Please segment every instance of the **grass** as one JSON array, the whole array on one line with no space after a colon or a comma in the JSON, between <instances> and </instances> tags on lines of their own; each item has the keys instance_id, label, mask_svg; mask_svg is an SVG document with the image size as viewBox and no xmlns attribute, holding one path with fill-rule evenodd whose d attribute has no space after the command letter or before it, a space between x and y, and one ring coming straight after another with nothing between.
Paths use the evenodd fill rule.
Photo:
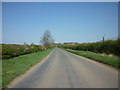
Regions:
<instances>
[{"instance_id":1,"label":"grass","mask_svg":"<svg viewBox=\"0 0 120 90\"><path fill-rule=\"evenodd\" d=\"M102 63L107 64L114 67L115 68L120 69L120 58L116 57L118 56L114 56L104 55L100 54L88 51L82 51L67 49L65 49L65 50L78 55L88 58L95 60Z\"/></svg>"},{"instance_id":2,"label":"grass","mask_svg":"<svg viewBox=\"0 0 120 90\"><path fill-rule=\"evenodd\" d=\"M2 61L0 61L0 90L2 89Z\"/></svg>"},{"instance_id":3,"label":"grass","mask_svg":"<svg viewBox=\"0 0 120 90\"><path fill-rule=\"evenodd\" d=\"M7 86L13 79L21 74L24 74L29 68L30 70L30 66L31 67L39 62L49 54L53 49L49 49L49 50L42 51L29 54L25 55L24 55L10 59L3 60L2 63L2 88L6 88Z\"/></svg>"}]
</instances>

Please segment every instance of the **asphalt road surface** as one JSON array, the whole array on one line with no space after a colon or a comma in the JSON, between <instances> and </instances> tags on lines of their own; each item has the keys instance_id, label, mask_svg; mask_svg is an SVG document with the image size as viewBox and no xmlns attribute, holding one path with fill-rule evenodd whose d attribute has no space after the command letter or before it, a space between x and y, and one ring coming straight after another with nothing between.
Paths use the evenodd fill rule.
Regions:
<instances>
[{"instance_id":1,"label":"asphalt road surface","mask_svg":"<svg viewBox=\"0 0 120 90\"><path fill-rule=\"evenodd\" d=\"M110 67L96 62L92 60L87 59L80 56L75 55L65 51L58 48L55 48L53 52L41 63L35 68L28 74L24 77L22 77L19 79L18 79L16 83L12 83L9 87L10 88L118 88L118 71Z\"/></svg>"}]
</instances>

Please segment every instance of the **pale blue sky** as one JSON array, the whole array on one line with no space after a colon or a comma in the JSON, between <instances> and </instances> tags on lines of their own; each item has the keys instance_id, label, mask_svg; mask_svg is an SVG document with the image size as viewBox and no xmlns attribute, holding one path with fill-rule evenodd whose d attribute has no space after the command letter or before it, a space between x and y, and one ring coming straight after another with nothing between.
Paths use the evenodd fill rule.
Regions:
<instances>
[{"instance_id":1,"label":"pale blue sky","mask_svg":"<svg viewBox=\"0 0 120 90\"><path fill-rule=\"evenodd\" d=\"M0 43L2 43L2 3L0 1Z\"/></svg>"},{"instance_id":2,"label":"pale blue sky","mask_svg":"<svg viewBox=\"0 0 120 90\"><path fill-rule=\"evenodd\" d=\"M3 28L2 32L3 38L3 43L7 43L11 44L15 43L18 44L22 44L25 42L30 43L34 42L35 44L39 44L40 36L41 38L45 30L50 30L55 40L55 42L62 42L60 43L67 42L91 42L100 41L105 34L105 39L113 39L117 38L118 34L118 3L116 2L89 2L82 2L76 3L70 2L64 3L66 2L56 3L51 2L47 3L37 2L36 3L32 2L26 2L28 3L23 2L19 3L7 2L2 4L2 6Z\"/></svg>"}]
</instances>

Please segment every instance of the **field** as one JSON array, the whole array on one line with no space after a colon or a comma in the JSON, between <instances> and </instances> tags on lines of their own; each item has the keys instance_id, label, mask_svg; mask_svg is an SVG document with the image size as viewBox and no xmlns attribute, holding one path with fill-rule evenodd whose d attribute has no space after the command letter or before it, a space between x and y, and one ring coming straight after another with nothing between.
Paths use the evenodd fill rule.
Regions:
<instances>
[{"instance_id":1,"label":"field","mask_svg":"<svg viewBox=\"0 0 120 90\"><path fill-rule=\"evenodd\" d=\"M2 62L2 68L3 66L2 71L3 69L2 74L2 88L6 88L7 86L10 82L11 81L16 77L20 75L21 74L23 74L34 65L39 62L49 54L53 49L49 49L47 50L41 51L29 54L23 55L9 59L4 60L0 61Z\"/></svg>"},{"instance_id":2,"label":"field","mask_svg":"<svg viewBox=\"0 0 120 90\"><path fill-rule=\"evenodd\" d=\"M114 67L118 69L120 69L120 60L117 56L113 56L104 54L100 54L88 51L80 51L76 50L66 49L65 50L78 55L89 58L93 60L95 60L102 63L107 64Z\"/></svg>"}]
</instances>

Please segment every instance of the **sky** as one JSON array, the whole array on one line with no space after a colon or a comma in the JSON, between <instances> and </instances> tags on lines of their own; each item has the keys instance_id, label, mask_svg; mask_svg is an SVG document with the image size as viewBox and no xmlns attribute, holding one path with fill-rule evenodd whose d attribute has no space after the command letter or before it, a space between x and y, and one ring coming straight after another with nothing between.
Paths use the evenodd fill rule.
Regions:
<instances>
[{"instance_id":1,"label":"sky","mask_svg":"<svg viewBox=\"0 0 120 90\"><path fill-rule=\"evenodd\" d=\"M77 42L81 43L86 42L94 42L102 40L103 36L107 39L113 39L117 38L118 34L118 3L116 2L15 2L3 2L2 5L2 43L11 44L23 44L24 42L31 43L39 44L40 39L45 31L46 30L50 30L52 35L55 40L55 43L72 42Z\"/></svg>"},{"instance_id":2,"label":"sky","mask_svg":"<svg viewBox=\"0 0 120 90\"><path fill-rule=\"evenodd\" d=\"M0 1L0 43L2 43L2 3Z\"/></svg>"}]
</instances>

